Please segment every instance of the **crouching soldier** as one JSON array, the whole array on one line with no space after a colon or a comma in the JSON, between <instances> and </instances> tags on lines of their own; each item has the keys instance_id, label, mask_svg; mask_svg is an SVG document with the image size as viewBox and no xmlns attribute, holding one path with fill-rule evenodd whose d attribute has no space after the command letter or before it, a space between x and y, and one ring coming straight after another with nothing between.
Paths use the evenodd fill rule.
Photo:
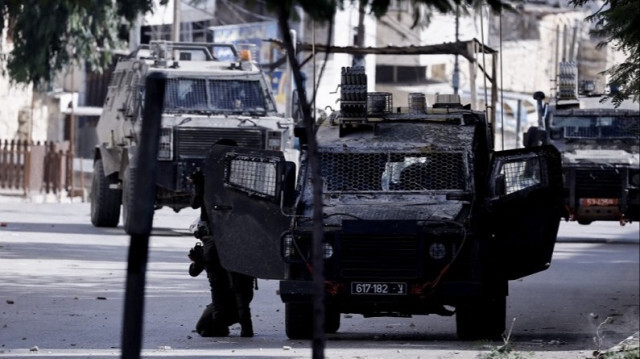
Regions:
<instances>
[{"instance_id":1,"label":"crouching soldier","mask_svg":"<svg viewBox=\"0 0 640 359\"><path fill-rule=\"evenodd\" d=\"M192 208L201 208L201 216L191 227L194 236L202 241L202 245L197 245L189 251L189 257L192 261L188 271L191 276L197 276L204 270L207 274L211 292L211 303L206 307L196 325L196 330L202 337L220 337L229 335L229 326L240 322L242 337L252 337L254 333L251 319L250 306L253 296L255 278L238 273L230 272L223 268L220 262L214 240L209 234L207 218L202 201L202 177L197 175L192 178L196 189L192 203Z\"/></svg>"}]
</instances>

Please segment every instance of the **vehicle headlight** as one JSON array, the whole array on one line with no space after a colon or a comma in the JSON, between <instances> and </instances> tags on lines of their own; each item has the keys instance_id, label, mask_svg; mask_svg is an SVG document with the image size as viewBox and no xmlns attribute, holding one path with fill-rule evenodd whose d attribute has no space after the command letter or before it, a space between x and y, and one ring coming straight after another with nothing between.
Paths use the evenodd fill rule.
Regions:
<instances>
[{"instance_id":1,"label":"vehicle headlight","mask_svg":"<svg viewBox=\"0 0 640 359\"><path fill-rule=\"evenodd\" d=\"M297 252L295 248L293 236L290 234L285 234L282 238L282 254L285 259L285 260L289 260L293 259Z\"/></svg>"},{"instance_id":2,"label":"vehicle headlight","mask_svg":"<svg viewBox=\"0 0 640 359\"><path fill-rule=\"evenodd\" d=\"M432 259L439 260L440 260L446 257L447 251L445 245L441 243L435 242L437 243L432 243L429 247L429 255Z\"/></svg>"},{"instance_id":3,"label":"vehicle headlight","mask_svg":"<svg viewBox=\"0 0 640 359\"><path fill-rule=\"evenodd\" d=\"M282 149L282 132L278 131L270 131L268 132L267 133L267 144L266 149L268 150L281 151Z\"/></svg>"},{"instance_id":4,"label":"vehicle headlight","mask_svg":"<svg viewBox=\"0 0 640 359\"><path fill-rule=\"evenodd\" d=\"M629 180L631 185L635 186L640 187L640 172L631 172L630 174L630 178Z\"/></svg>"},{"instance_id":5,"label":"vehicle headlight","mask_svg":"<svg viewBox=\"0 0 640 359\"><path fill-rule=\"evenodd\" d=\"M324 244L323 242L323 257L324 259L328 259L332 257L334 252L331 244L325 242Z\"/></svg>"},{"instance_id":6,"label":"vehicle headlight","mask_svg":"<svg viewBox=\"0 0 640 359\"><path fill-rule=\"evenodd\" d=\"M161 131L159 140L158 155L158 160L173 160L173 129L169 127L161 128Z\"/></svg>"}]
</instances>

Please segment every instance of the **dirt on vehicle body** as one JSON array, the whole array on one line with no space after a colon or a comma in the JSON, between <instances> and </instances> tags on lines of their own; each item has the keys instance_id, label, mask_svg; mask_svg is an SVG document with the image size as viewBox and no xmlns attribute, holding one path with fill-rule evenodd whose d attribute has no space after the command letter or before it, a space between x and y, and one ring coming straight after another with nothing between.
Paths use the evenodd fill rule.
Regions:
<instances>
[{"instance_id":1,"label":"dirt on vehicle body","mask_svg":"<svg viewBox=\"0 0 640 359\"><path fill-rule=\"evenodd\" d=\"M324 280L326 310L325 331L333 333L339 329L341 313L361 314L366 317L428 315L456 315L458 335L464 339L495 338L504 332L508 281L549 268L558 228L561 206L560 154L551 146L494 152L491 128L483 113L462 106L455 96L445 96L432 107L393 108L388 94L366 93L366 76L358 69L345 69L343 73L341 109L317 126L316 134L323 186L322 193ZM312 154L304 148L296 177L291 163L275 152L219 147L211 152L206 170L205 202L223 266L228 269L264 278L281 279L279 293L285 305L286 334L291 338L309 338L312 333L312 286L313 190L309 159ZM250 181L248 174L263 173L257 181Z\"/></svg>"}]
</instances>

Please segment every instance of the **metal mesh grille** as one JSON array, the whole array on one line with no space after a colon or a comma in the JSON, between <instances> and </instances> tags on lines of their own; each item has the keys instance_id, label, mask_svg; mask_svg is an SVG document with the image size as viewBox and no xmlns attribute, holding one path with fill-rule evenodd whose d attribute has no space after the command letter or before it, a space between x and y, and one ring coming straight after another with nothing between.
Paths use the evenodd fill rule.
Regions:
<instances>
[{"instance_id":1,"label":"metal mesh grille","mask_svg":"<svg viewBox=\"0 0 640 359\"><path fill-rule=\"evenodd\" d=\"M608 126L606 127L578 127L572 126L563 128L565 132L564 134L565 138L586 138L584 139L593 138L638 138L640 135L640 125L635 126L621 127ZM635 124L640 124L639 122Z\"/></svg>"},{"instance_id":2,"label":"metal mesh grille","mask_svg":"<svg viewBox=\"0 0 640 359\"><path fill-rule=\"evenodd\" d=\"M360 191L414 191L437 190L467 190L467 173L464 152L433 152L425 154L413 153L328 153L321 153L321 171L324 181L326 192Z\"/></svg>"},{"instance_id":3,"label":"metal mesh grille","mask_svg":"<svg viewBox=\"0 0 640 359\"><path fill-rule=\"evenodd\" d=\"M225 176L225 184L246 192L260 196L273 198L276 194L276 162L265 159L234 155L230 155L225 158L226 167Z\"/></svg>"},{"instance_id":4,"label":"metal mesh grille","mask_svg":"<svg viewBox=\"0 0 640 359\"><path fill-rule=\"evenodd\" d=\"M257 129L248 129L244 128L240 129L191 127L181 127L176 129L175 133L176 137L175 143L176 149L176 156L179 158L202 158L206 156L209 149L215 144L222 140L232 141L236 145L241 147L256 148L265 148L265 141L263 133Z\"/></svg>"},{"instance_id":5,"label":"metal mesh grille","mask_svg":"<svg viewBox=\"0 0 640 359\"><path fill-rule=\"evenodd\" d=\"M168 79L165 92L165 109L178 108L186 108L190 109L199 108L207 108L206 81L202 79Z\"/></svg>"},{"instance_id":6,"label":"metal mesh grille","mask_svg":"<svg viewBox=\"0 0 640 359\"><path fill-rule=\"evenodd\" d=\"M640 138L640 118L622 113L618 115L599 116L595 115L557 116L553 122L554 126L563 128L565 138L580 139L611 138L609 139L618 138L636 139Z\"/></svg>"},{"instance_id":7,"label":"metal mesh grille","mask_svg":"<svg viewBox=\"0 0 640 359\"><path fill-rule=\"evenodd\" d=\"M540 164L539 159L535 158L518 161L508 162L503 165L500 174L504 176L505 180L505 194L513 193L526 188L531 187L540 183L541 174L540 173Z\"/></svg>"},{"instance_id":8,"label":"metal mesh grille","mask_svg":"<svg viewBox=\"0 0 640 359\"><path fill-rule=\"evenodd\" d=\"M266 99L261 87L259 81L247 80L213 80L181 78L167 80L164 105L165 111L192 109L200 111L210 111L214 112L219 111L261 112L266 111Z\"/></svg>"},{"instance_id":9,"label":"metal mesh grille","mask_svg":"<svg viewBox=\"0 0 640 359\"><path fill-rule=\"evenodd\" d=\"M393 105L392 101L392 97L391 93L387 92L371 92L367 94L367 114L381 114L388 113L392 112Z\"/></svg>"},{"instance_id":10,"label":"metal mesh grille","mask_svg":"<svg viewBox=\"0 0 640 359\"><path fill-rule=\"evenodd\" d=\"M611 198L609 197L617 198L621 195L623 179L623 171L615 168L586 168L582 169L575 169L575 182L576 196L578 197Z\"/></svg>"},{"instance_id":11,"label":"metal mesh grille","mask_svg":"<svg viewBox=\"0 0 640 359\"><path fill-rule=\"evenodd\" d=\"M384 279L388 278L401 279L417 278L419 268L418 264L419 248L418 241L416 237L382 236L344 236L342 240L342 275L346 278L373 278Z\"/></svg>"}]
</instances>

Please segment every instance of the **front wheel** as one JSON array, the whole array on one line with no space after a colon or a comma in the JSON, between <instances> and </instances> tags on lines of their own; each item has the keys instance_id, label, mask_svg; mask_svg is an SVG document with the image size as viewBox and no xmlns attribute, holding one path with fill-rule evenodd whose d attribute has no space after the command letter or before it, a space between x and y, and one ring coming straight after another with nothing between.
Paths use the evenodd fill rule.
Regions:
<instances>
[{"instance_id":1,"label":"front wheel","mask_svg":"<svg viewBox=\"0 0 640 359\"><path fill-rule=\"evenodd\" d=\"M336 333L340 327L340 314L339 310L333 306L327 305L325 308L325 333L332 334Z\"/></svg>"},{"instance_id":2,"label":"front wheel","mask_svg":"<svg viewBox=\"0 0 640 359\"><path fill-rule=\"evenodd\" d=\"M313 332L313 307L311 303L285 303L285 330L286 334L289 339L311 339Z\"/></svg>"},{"instance_id":3,"label":"front wheel","mask_svg":"<svg viewBox=\"0 0 640 359\"><path fill-rule=\"evenodd\" d=\"M287 337L291 339L311 339L313 335L313 303L285 303L285 329ZM324 333L333 334L337 332L340 326L340 313L337 308L330 305L325 305L325 312Z\"/></svg>"},{"instance_id":4,"label":"front wheel","mask_svg":"<svg viewBox=\"0 0 640 359\"><path fill-rule=\"evenodd\" d=\"M506 295L493 295L489 296L467 298L456 305L456 324L458 337L462 340L478 340L482 339L495 340L500 339L505 330L506 308Z\"/></svg>"},{"instance_id":5,"label":"front wheel","mask_svg":"<svg viewBox=\"0 0 640 359\"><path fill-rule=\"evenodd\" d=\"M105 174L102 161L103 160L99 159L94 162L93 178L91 188L90 205L91 221L94 226L99 227L116 227L119 223L121 199L121 190L109 189L109 181Z\"/></svg>"}]
</instances>

